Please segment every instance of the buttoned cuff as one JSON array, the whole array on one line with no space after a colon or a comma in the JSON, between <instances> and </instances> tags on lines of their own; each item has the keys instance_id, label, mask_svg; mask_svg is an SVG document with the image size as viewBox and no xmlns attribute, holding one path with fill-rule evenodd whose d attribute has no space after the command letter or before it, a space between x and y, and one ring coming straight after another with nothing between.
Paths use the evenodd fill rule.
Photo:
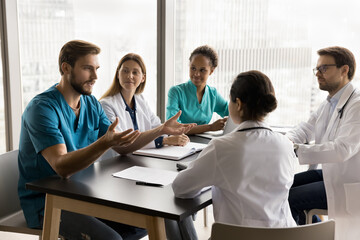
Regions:
<instances>
[{"instance_id":1,"label":"buttoned cuff","mask_svg":"<svg viewBox=\"0 0 360 240\"><path fill-rule=\"evenodd\" d=\"M165 137L161 136L154 140L155 142L155 147L158 148L164 147L163 146L163 138Z\"/></svg>"}]
</instances>

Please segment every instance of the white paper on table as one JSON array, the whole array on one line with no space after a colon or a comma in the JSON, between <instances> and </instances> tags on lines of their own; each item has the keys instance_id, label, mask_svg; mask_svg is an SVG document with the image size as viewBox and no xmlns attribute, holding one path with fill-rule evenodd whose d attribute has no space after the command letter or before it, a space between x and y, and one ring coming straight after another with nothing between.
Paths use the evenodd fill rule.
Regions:
<instances>
[{"instance_id":1,"label":"white paper on table","mask_svg":"<svg viewBox=\"0 0 360 240\"><path fill-rule=\"evenodd\" d=\"M145 182L150 183L155 183L165 185L171 184L174 180L178 173L178 172L167 170L151 168L136 166L134 166L118 172L111 174L115 177L117 177L132 180Z\"/></svg>"}]
</instances>

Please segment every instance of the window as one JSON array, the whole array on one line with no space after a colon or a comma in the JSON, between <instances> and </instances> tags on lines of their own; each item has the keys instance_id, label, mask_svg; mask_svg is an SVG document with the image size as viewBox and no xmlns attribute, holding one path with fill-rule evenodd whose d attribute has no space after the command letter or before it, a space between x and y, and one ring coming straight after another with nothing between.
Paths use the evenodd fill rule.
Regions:
<instances>
[{"instance_id":1,"label":"window","mask_svg":"<svg viewBox=\"0 0 360 240\"><path fill-rule=\"evenodd\" d=\"M175 46L175 79L173 84L178 84L188 80L188 66L190 53L198 46L208 44L217 50L219 57L219 64L217 68L209 79L208 84L217 88L224 98L228 98L229 92L233 79L241 72L255 69L264 72L272 80L278 101L278 108L269 117L268 122L272 125L291 126L306 120L309 116L325 98L328 93L318 90L317 80L313 75L312 70L315 66L318 58L316 51L321 48L336 45L345 47L352 51L355 56L359 55L357 51L360 40L360 33L357 29L360 22L356 11L360 6L360 1L350 0L345 4L341 5L324 0L313 1L261 0L226 0L222 1L212 0L182 0L176 1ZM359 86L359 74L356 74L353 82Z\"/></svg>"},{"instance_id":2,"label":"window","mask_svg":"<svg viewBox=\"0 0 360 240\"><path fill-rule=\"evenodd\" d=\"M3 60L1 57L2 56L3 56L1 47L0 48L0 154L6 152L6 140L5 135L6 137L5 125L6 127L5 120L5 114L4 101L3 74L4 76L3 69ZM0 32L0 47L1 45L2 45L2 41L1 30Z\"/></svg>"},{"instance_id":3,"label":"window","mask_svg":"<svg viewBox=\"0 0 360 240\"><path fill-rule=\"evenodd\" d=\"M82 39L97 44L102 50L99 56L100 68L98 72L98 79L94 89L93 94L99 99L110 85L114 77L117 65L122 56L130 52L136 53L143 57L147 68L147 82L144 93L145 97L153 111L156 112L156 68L156 40L157 0L135 0L131 1L123 0L61 0L57 1L47 0L18 0L20 43L22 74L23 96L24 107L37 94L47 89L60 80L60 74L58 68L58 55L61 48L66 42L75 39Z\"/></svg>"}]
</instances>

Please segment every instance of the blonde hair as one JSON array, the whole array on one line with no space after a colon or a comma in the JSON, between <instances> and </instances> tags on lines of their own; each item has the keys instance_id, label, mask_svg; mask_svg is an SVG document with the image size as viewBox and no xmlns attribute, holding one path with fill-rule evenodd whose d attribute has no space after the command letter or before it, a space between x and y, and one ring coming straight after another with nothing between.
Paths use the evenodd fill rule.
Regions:
<instances>
[{"instance_id":1,"label":"blonde hair","mask_svg":"<svg viewBox=\"0 0 360 240\"><path fill-rule=\"evenodd\" d=\"M122 88L120 84L118 76L118 72L124 62L131 60L132 60L138 63L144 76L144 80L137 88L135 92L135 94L139 94L143 92L145 87L146 81L146 68L143 59L137 54L133 53L129 53L122 57L117 67L113 81L110 87L109 88L103 95L100 99L102 99L109 96L113 96L121 92Z\"/></svg>"}]
</instances>

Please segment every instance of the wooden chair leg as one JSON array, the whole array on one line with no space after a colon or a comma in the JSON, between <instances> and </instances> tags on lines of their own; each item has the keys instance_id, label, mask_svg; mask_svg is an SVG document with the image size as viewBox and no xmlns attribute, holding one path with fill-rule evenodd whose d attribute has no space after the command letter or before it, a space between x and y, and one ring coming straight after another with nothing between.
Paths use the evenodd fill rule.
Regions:
<instances>
[{"instance_id":1,"label":"wooden chair leg","mask_svg":"<svg viewBox=\"0 0 360 240\"><path fill-rule=\"evenodd\" d=\"M204 227L207 227L208 223L207 210L208 210L206 206L203 211L204 219Z\"/></svg>"}]
</instances>

